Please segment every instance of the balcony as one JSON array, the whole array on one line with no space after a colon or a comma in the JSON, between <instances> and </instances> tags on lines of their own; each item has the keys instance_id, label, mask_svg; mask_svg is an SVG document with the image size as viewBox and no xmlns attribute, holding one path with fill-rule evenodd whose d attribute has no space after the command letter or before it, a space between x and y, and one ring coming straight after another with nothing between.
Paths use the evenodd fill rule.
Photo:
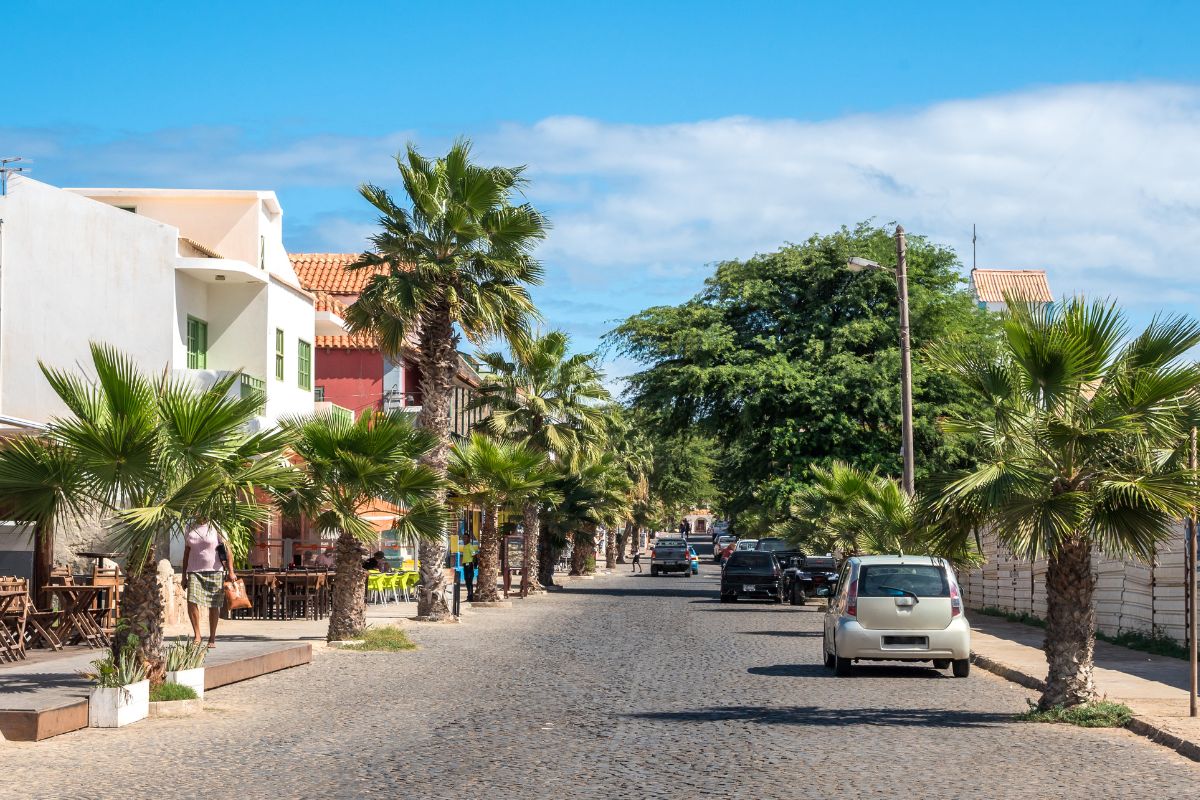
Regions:
<instances>
[{"instance_id":1,"label":"balcony","mask_svg":"<svg viewBox=\"0 0 1200 800\"><path fill-rule=\"evenodd\" d=\"M257 396L259 400L256 419L250 424L253 430L261 430L265 423L263 416L265 410L266 392L265 380L241 372L238 379L230 389L227 396L246 399ZM207 391L219 380L231 374L232 370L192 369L175 369L172 377L188 384L198 391Z\"/></svg>"},{"instance_id":2,"label":"balcony","mask_svg":"<svg viewBox=\"0 0 1200 800\"><path fill-rule=\"evenodd\" d=\"M330 414L334 419L348 423L353 423L355 418L354 412L349 409L340 406L332 402L322 400L314 403L314 414Z\"/></svg>"}]
</instances>

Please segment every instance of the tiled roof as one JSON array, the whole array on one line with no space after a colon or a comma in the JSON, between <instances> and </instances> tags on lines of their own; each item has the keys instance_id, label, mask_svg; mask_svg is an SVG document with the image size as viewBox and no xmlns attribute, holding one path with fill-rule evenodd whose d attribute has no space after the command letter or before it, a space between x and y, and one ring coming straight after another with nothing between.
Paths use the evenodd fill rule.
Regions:
<instances>
[{"instance_id":1,"label":"tiled roof","mask_svg":"<svg viewBox=\"0 0 1200 800\"><path fill-rule=\"evenodd\" d=\"M214 258L218 259L223 258L220 254L208 247L188 237L180 236L179 241L183 246L179 248L182 255L186 254L188 256Z\"/></svg>"},{"instance_id":2,"label":"tiled roof","mask_svg":"<svg viewBox=\"0 0 1200 800\"><path fill-rule=\"evenodd\" d=\"M315 345L318 349L367 350L378 350L375 339L371 335L357 334L344 334L342 335L319 335L315 337Z\"/></svg>"},{"instance_id":3,"label":"tiled roof","mask_svg":"<svg viewBox=\"0 0 1200 800\"><path fill-rule=\"evenodd\" d=\"M1034 302L1053 302L1045 270L1018 270L974 269L971 276L977 298L981 302L1004 302L1006 294L1016 298Z\"/></svg>"},{"instance_id":4,"label":"tiled roof","mask_svg":"<svg viewBox=\"0 0 1200 800\"><path fill-rule=\"evenodd\" d=\"M299 281L305 289L336 294L359 294L375 274L383 274L383 269L366 269L350 271L346 268L359 259L360 253L293 253L288 255Z\"/></svg>"},{"instance_id":5,"label":"tiled roof","mask_svg":"<svg viewBox=\"0 0 1200 800\"><path fill-rule=\"evenodd\" d=\"M328 312L344 318L347 308L346 304L324 291L315 291L315 310L319 312Z\"/></svg>"}]
</instances>

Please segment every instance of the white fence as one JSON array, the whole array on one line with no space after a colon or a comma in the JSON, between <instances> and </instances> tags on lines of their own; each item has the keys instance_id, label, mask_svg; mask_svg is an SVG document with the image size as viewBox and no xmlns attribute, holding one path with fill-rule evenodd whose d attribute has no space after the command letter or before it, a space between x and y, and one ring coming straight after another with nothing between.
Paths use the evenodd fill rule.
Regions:
<instances>
[{"instance_id":1,"label":"white fence","mask_svg":"<svg viewBox=\"0 0 1200 800\"><path fill-rule=\"evenodd\" d=\"M1182 643L1186 641L1186 624L1184 558L1185 539L1184 526L1179 524L1167 542L1159 546L1153 564L1113 559L1093 552L1092 563L1097 580L1094 598L1098 630L1112 636L1125 631L1158 632ZM981 535L985 560L983 567L959 576L966 603L971 608L993 607L1013 612L1025 612L1041 618L1046 616L1045 582L1046 560L1033 561L1015 558L990 531Z\"/></svg>"}]
</instances>

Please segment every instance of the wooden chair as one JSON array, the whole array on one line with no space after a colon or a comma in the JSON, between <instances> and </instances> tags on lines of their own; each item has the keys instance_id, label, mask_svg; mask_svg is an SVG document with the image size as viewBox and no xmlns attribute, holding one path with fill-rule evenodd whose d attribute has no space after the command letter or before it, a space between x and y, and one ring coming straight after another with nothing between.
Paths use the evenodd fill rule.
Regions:
<instances>
[{"instance_id":1,"label":"wooden chair","mask_svg":"<svg viewBox=\"0 0 1200 800\"><path fill-rule=\"evenodd\" d=\"M25 578L7 577L0 577L0 591L17 591L22 593L0 622L14 633L23 658L25 649L43 644L55 651L61 650L63 645L53 630L61 612L49 611L45 612L39 611L28 594L28 582Z\"/></svg>"},{"instance_id":2,"label":"wooden chair","mask_svg":"<svg viewBox=\"0 0 1200 800\"><path fill-rule=\"evenodd\" d=\"M55 585L74 585L74 576L69 566L57 565L51 568L48 584Z\"/></svg>"},{"instance_id":3,"label":"wooden chair","mask_svg":"<svg viewBox=\"0 0 1200 800\"><path fill-rule=\"evenodd\" d=\"M102 568L93 566L92 577L92 585L108 587L103 595L98 595L97 600L92 609L93 616L106 634L111 636L115 632L117 619L120 613L120 596L123 590L124 580L119 568Z\"/></svg>"}]
</instances>

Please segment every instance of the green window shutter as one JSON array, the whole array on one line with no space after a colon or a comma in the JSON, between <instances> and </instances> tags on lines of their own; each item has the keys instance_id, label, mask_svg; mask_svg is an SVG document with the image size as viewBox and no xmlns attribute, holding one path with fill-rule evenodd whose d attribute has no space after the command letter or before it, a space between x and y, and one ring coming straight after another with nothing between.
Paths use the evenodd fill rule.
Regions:
<instances>
[{"instance_id":1,"label":"green window shutter","mask_svg":"<svg viewBox=\"0 0 1200 800\"><path fill-rule=\"evenodd\" d=\"M306 390L311 390L312 386L312 361L311 344L303 340L298 340L298 347L297 359L298 369L298 382L299 388Z\"/></svg>"},{"instance_id":2,"label":"green window shutter","mask_svg":"<svg viewBox=\"0 0 1200 800\"><path fill-rule=\"evenodd\" d=\"M284 331L281 329L276 329L275 334L275 378L282 382L285 378L284 353Z\"/></svg>"},{"instance_id":3,"label":"green window shutter","mask_svg":"<svg viewBox=\"0 0 1200 800\"><path fill-rule=\"evenodd\" d=\"M207 323L194 317L187 316L187 368L192 369L207 369L207 361L208 329Z\"/></svg>"}]
</instances>

